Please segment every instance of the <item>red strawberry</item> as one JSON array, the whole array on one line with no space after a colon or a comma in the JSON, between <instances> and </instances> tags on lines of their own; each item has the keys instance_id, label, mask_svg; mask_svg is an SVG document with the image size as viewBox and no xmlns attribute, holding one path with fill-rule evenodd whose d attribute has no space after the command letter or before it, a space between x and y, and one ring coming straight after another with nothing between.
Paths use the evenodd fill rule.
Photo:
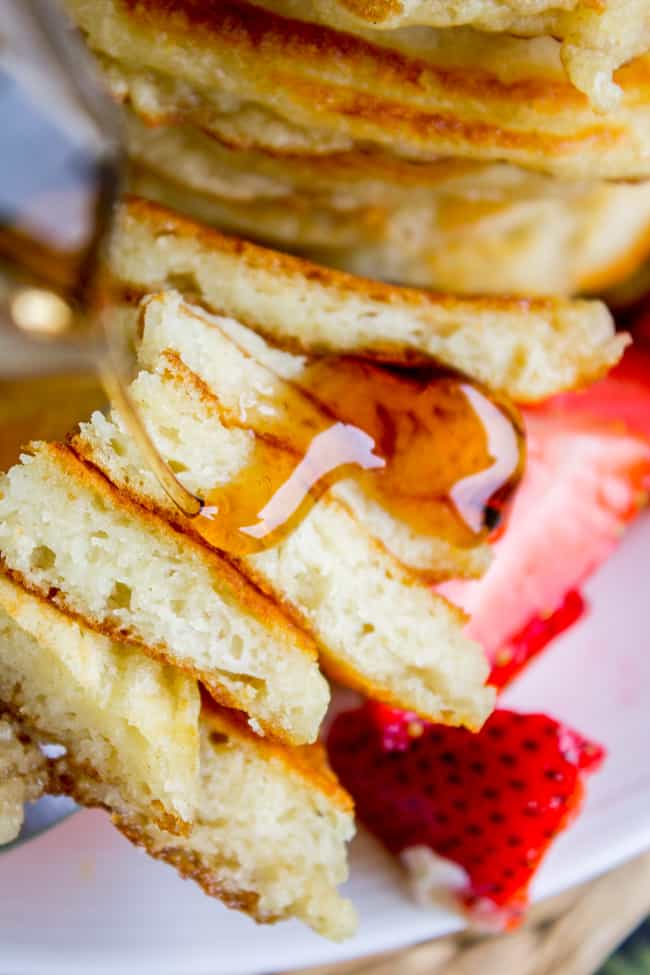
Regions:
<instances>
[{"instance_id":1,"label":"red strawberry","mask_svg":"<svg viewBox=\"0 0 650 975\"><path fill-rule=\"evenodd\" d=\"M412 715L370 702L360 708L337 716L327 739L332 767L355 800L359 819L395 854L422 847L459 865L467 873L459 899L475 918L511 928L518 923L525 908L529 883L553 838L562 830L581 804L583 773L595 770L604 756L601 748L543 714L523 715L504 710L496 711L477 735L462 729L423 723Z\"/></svg>"},{"instance_id":2,"label":"red strawberry","mask_svg":"<svg viewBox=\"0 0 650 975\"><path fill-rule=\"evenodd\" d=\"M645 501L650 484L650 355L633 347L612 375L585 391L560 395L538 408L527 410L528 460L525 475L514 502L506 530L495 544L495 559L483 579L468 582L454 581L439 588L471 615L466 632L482 643L493 663L503 665L516 659L516 666L495 670L495 680L501 686L524 666L527 650L537 652L580 614L578 598L569 595L611 554L625 527Z\"/></svg>"},{"instance_id":3,"label":"red strawberry","mask_svg":"<svg viewBox=\"0 0 650 975\"><path fill-rule=\"evenodd\" d=\"M549 400L540 408L530 411L558 417L568 414L574 417L582 417L584 421L606 426L621 433L626 432L650 440L650 326L648 326L648 338L642 337L627 350L621 362L605 378L583 390L562 394Z\"/></svg>"},{"instance_id":4,"label":"red strawberry","mask_svg":"<svg viewBox=\"0 0 650 975\"><path fill-rule=\"evenodd\" d=\"M499 649L494 656L489 682L500 690L508 684L554 639L568 629L584 615L586 607L583 597L577 590L569 590L560 605L551 615L544 618L540 616L533 617L520 631L509 638L507 645Z\"/></svg>"}]
</instances>

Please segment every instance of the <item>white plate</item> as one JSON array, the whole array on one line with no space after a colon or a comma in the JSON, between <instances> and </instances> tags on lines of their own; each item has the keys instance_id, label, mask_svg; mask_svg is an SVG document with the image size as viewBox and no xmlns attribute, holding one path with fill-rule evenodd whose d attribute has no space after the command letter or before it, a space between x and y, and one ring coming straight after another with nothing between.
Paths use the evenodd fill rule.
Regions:
<instances>
[{"instance_id":1,"label":"white plate","mask_svg":"<svg viewBox=\"0 0 650 975\"><path fill-rule=\"evenodd\" d=\"M408 901L397 866L366 836L354 842L349 893L360 910L362 921L358 938L342 946L333 946L292 922L265 930L203 896L192 883L179 880L171 869L152 861L121 838L101 813L79 813L37 839L0 857L0 971L14 975L134 975L256 975L338 960L397 947L449 932L461 926L458 918L442 911L418 909ZM592 608L590 615L535 663L507 696L507 702L524 710L546 710L608 746L609 758L601 772L590 783L585 811L574 826L555 844L534 885L537 898L552 894L608 868L650 846L650 769L647 762L647 742L650 735L650 648L648 558L650 551L650 516L643 517L629 533L622 547L586 589Z\"/></svg>"}]
</instances>

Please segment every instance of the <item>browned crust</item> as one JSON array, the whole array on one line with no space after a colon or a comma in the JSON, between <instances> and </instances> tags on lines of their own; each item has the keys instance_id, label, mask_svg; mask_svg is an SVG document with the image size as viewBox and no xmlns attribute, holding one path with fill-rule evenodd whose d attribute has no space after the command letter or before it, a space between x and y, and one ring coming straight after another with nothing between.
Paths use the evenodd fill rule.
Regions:
<instances>
[{"instance_id":1,"label":"browned crust","mask_svg":"<svg viewBox=\"0 0 650 975\"><path fill-rule=\"evenodd\" d=\"M0 570L31 595L39 598L53 606L61 613L85 628L105 636L114 641L138 650L150 658L173 667L202 682L216 702L230 708L241 709L240 701L230 691L215 680L214 675L193 666L170 653L165 647L146 644L137 639L128 628L118 627L109 621L81 615L70 606L64 593L59 590L52 590L46 594L37 588L20 572L7 566L0 553ZM265 732L281 741L292 744L291 739L283 729L261 722Z\"/></svg>"},{"instance_id":2,"label":"browned crust","mask_svg":"<svg viewBox=\"0 0 650 975\"><path fill-rule=\"evenodd\" d=\"M182 537L184 541L214 573L227 596L237 602L243 610L269 628L284 631L296 647L313 659L317 658L316 649L307 634L291 623L267 597L230 561L209 547L201 543L188 532L182 530L137 502L126 492L117 488L106 476L95 467L84 463L69 446L61 443L50 443L41 448L50 454L71 479L108 499L112 508L126 512L157 534L162 534L172 538ZM127 640L130 635L124 634Z\"/></svg>"},{"instance_id":3,"label":"browned crust","mask_svg":"<svg viewBox=\"0 0 650 975\"><path fill-rule=\"evenodd\" d=\"M89 486L111 499L112 506L132 512L140 521L144 520L159 533L170 532L181 535L199 551L202 559L212 563L213 568L231 587L233 596L241 606L264 624L291 637L291 644L314 660L318 660L318 649L309 634L281 611L279 606L212 548L201 544L191 535L176 528L148 507L137 504L130 494L115 487L98 468L86 463L68 446L58 443L42 445L41 449L53 455L70 479ZM143 643L129 629L98 618L79 614L69 603L64 592L55 589L46 593L36 587L20 572L8 566L0 552L0 569L28 592L46 601L75 621L118 642L126 643L154 659L164 662L200 680L218 703L235 710L244 710L236 695L220 683L213 673L204 671L177 657L164 646ZM259 721L266 734L288 744L294 744L292 736L279 725Z\"/></svg>"},{"instance_id":4,"label":"browned crust","mask_svg":"<svg viewBox=\"0 0 650 975\"><path fill-rule=\"evenodd\" d=\"M292 279L301 279L305 287L316 286L324 288L342 300L355 295L367 302L427 313L428 309L438 309L470 321L480 314L518 314L523 332L528 314L544 316L553 329L563 314L578 306L576 299L549 296L533 297L494 295L454 296L421 289L394 286L321 266L307 260L254 244L203 225L151 201L127 195L118 219L118 239L120 221L124 226L121 232L127 237L129 222L146 228L153 240L167 235L188 242L206 255L218 253L234 258L247 269L285 278L288 285ZM412 346L379 338L370 344L355 348L355 355L373 360L409 364L425 364L432 361L432 355ZM552 392L560 392L565 388L583 388L606 374L611 366L594 355L591 360L581 362L567 387L555 388ZM153 290L169 287L165 276L160 280L144 282L130 278L115 278L113 284L116 294L134 302ZM290 351L313 353L328 352L327 348L283 338L282 346ZM239 321L277 345L277 336L269 336L262 323L252 320L237 310L235 315ZM224 310L210 305L203 295L189 297L209 311L218 314ZM529 398L518 396L520 402Z\"/></svg>"},{"instance_id":5,"label":"browned crust","mask_svg":"<svg viewBox=\"0 0 650 975\"><path fill-rule=\"evenodd\" d=\"M223 217L208 220L227 229L231 225L236 233L248 233L252 240L258 240L264 245L290 248L294 253L310 255L321 254L321 260L327 261L326 254L345 254L386 240L392 218L400 212L400 202L385 207L372 203L361 203L354 209L339 210L331 209L329 203L322 210L319 196L310 197L308 193L292 189L279 198L264 198L260 200L234 200L211 191L190 189L154 165L139 164L132 169L136 188L164 200L166 189L172 193L177 205L183 209L183 198L199 207L201 200L223 207ZM650 255L650 226L640 231L635 238L621 246L605 261L591 265L573 276L568 292L598 294L631 276ZM421 166L423 178L406 169L401 183L406 187L430 186L434 195L439 184L444 186L446 177L453 181L454 173L426 176L426 166ZM317 220L313 233L308 223L305 229L300 225L297 234L289 229L308 212L322 215L323 223ZM337 168L324 166L320 175L333 181L337 179ZM531 184L528 200L542 199L539 185ZM405 358L404 352L398 349L393 353L386 347L384 357ZM396 175L381 172L381 163L377 168L377 178L398 179ZM313 157L309 164L327 163L331 157ZM250 322L248 326L264 335L264 328L257 323ZM469 234L474 214L469 209L466 230ZM515 201L522 201L521 191L515 190ZM574 204L569 196L564 204L570 209ZM471 176L471 164L467 164L465 177ZM147 179L155 180L154 187L147 187ZM255 156L248 160L249 166L255 167ZM145 179L145 188L138 184L138 178ZM481 180L480 166L473 170ZM290 218L286 230L283 223L288 214ZM331 227L336 227L336 237L328 231ZM259 210L260 201L264 211L261 217ZM450 195L456 193L451 182Z\"/></svg>"},{"instance_id":6,"label":"browned crust","mask_svg":"<svg viewBox=\"0 0 650 975\"><path fill-rule=\"evenodd\" d=\"M259 897L255 892L236 889L219 883L214 874L219 865L206 866L198 854L170 846L159 849L148 834L140 814L127 815L111 809L92 788L93 777L81 777L56 761L53 766L49 791L54 794L62 794L70 797L82 806L102 809L109 814L113 823L131 843L143 849L154 858L168 863L175 868L183 878L195 880L208 896L222 900L227 906L247 913L261 924L280 919L266 917L258 912ZM170 832L166 827L160 826L163 830Z\"/></svg>"},{"instance_id":7,"label":"browned crust","mask_svg":"<svg viewBox=\"0 0 650 975\"><path fill-rule=\"evenodd\" d=\"M373 44L363 38L310 22L291 19L252 4L233 0L119 0L119 4L133 20L157 30L163 27L172 35L192 38L193 42L205 48L220 43L250 55L263 56L267 64L291 64L292 60L312 59L317 63L329 57L349 66L371 61L377 69L380 80L399 89L408 87L421 94L434 79L446 90L483 98L505 97L523 103L542 99L551 107L560 98L563 105L585 107L589 100L566 80L534 78L505 82L484 71L438 67L421 59ZM616 79L625 84L647 82L647 69L621 69Z\"/></svg>"},{"instance_id":8,"label":"browned crust","mask_svg":"<svg viewBox=\"0 0 650 975\"><path fill-rule=\"evenodd\" d=\"M261 758L267 761L272 759L279 760L290 774L297 776L303 784L319 791L344 812L354 813L354 804L352 798L343 788L329 765L325 748L319 743L289 748L259 736L250 727L242 714L222 708L204 697L201 715L202 722L216 733L243 739L253 745Z\"/></svg>"},{"instance_id":9,"label":"browned crust","mask_svg":"<svg viewBox=\"0 0 650 975\"><path fill-rule=\"evenodd\" d=\"M341 0L343 6L356 16L374 26L379 24L393 16L398 15L402 12L403 8L399 0Z\"/></svg>"},{"instance_id":10,"label":"browned crust","mask_svg":"<svg viewBox=\"0 0 650 975\"><path fill-rule=\"evenodd\" d=\"M275 76L276 84L288 90L304 105L327 105L329 110L343 119L351 119L354 125L364 124L395 133L396 141L405 135L415 144L424 143L426 150L419 146L424 162L436 162L428 158L434 148L442 141L447 155L452 151L470 154L470 150L486 150L485 159L494 161L506 159L509 153L517 153L519 164L526 165L525 154L559 158L576 155L587 145L591 153L614 148L626 141L628 134L623 124L605 126L596 122L569 135L506 129L489 122L463 121L458 115L437 113L409 106L396 100L390 100L339 85L303 79L278 71ZM231 133L228 137L218 136L219 140L236 149L262 149L280 158L301 159L307 162L328 158L310 149L290 145L286 148L266 141L263 134L242 136ZM149 125L194 123L207 134L217 137L218 123L211 132L203 120L208 113L198 105L192 111L185 106L152 112L145 118ZM533 88L529 98L544 97L534 92L560 86L557 82L518 82L519 88ZM494 86L495 77L484 73L488 90ZM119 99L133 107L130 93L124 93ZM476 89L467 94L479 98L480 81L476 81ZM378 140L376 149L385 144L385 140ZM405 162L418 163L405 157Z\"/></svg>"},{"instance_id":11,"label":"browned crust","mask_svg":"<svg viewBox=\"0 0 650 975\"><path fill-rule=\"evenodd\" d=\"M246 913L258 923L267 924L282 920L283 916L269 916L259 911L259 895L255 892L237 888L219 881L216 874L220 864L215 863L211 866L206 865L198 854L192 851L169 847L158 848L138 823L113 815L113 823L131 843L143 849L154 858L168 863L185 879L190 879L196 882L208 896L218 899L228 907Z\"/></svg>"},{"instance_id":12,"label":"browned crust","mask_svg":"<svg viewBox=\"0 0 650 975\"><path fill-rule=\"evenodd\" d=\"M43 791L53 794L65 794L77 799L73 794L75 782L82 779L94 782L100 787L105 783L100 770L86 760L80 760L75 757L74 749L68 748L64 758L46 761L45 770L47 781ZM14 720L21 734L30 742L37 742L43 739L56 741L56 735L49 729L43 726L39 718L25 713L22 706L20 693L17 689L10 699L2 699L2 707ZM173 835L184 836L190 835L192 824L166 809L159 800L153 800L145 806L138 806L138 813L147 816L158 827ZM124 799L125 807L129 804L129 799ZM104 808L109 808L101 803L96 803Z\"/></svg>"},{"instance_id":13,"label":"browned crust","mask_svg":"<svg viewBox=\"0 0 650 975\"><path fill-rule=\"evenodd\" d=\"M122 210L122 216L148 226L153 236L168 234L191 240L206 251L215 251L233 256L253 270L262 270L288 278L299 277L344 295L355 294L369 301L392 305L419 307L436 306L468 315L478 311L519 311L524 315L530 312L548 312L572 305L569 299L549 297L524 298L513 296L494 295L459 297L418 289L390 285L321 266L301 258L279 252L232 236L228 236L150 201L127 195ZM137 288L139 282L127 282ZM403 350L398 362L407 354Z\"/></svg>"},{"instance_id":14,"label":"browned crust","mask_svg":"<svg viewBox=\"0 0 650 975\"><path fill-rule=\"evenodd\" d=\"M167 648L144 643L136 638L128 628L119 627L106 620L100 620L94 617L81 615L70 606L64 593L59 590L53 590L46 594L32 585L23 574L7 566L0 552L0 570L29 593L46 601L60 612L84 627L137 650L154 660L165 663L200 681L209 692L215 702L228 708L246 713L236 695L216 680L214 674L196 667L170 653ZM281 727L260 719L260 725L265 733L275 739L288 745L293 745L294 741L289 733Z\"/></svg>"},{"instance_id":15,"label":"browned crust","mask_svg":"<svg viewBox=\"0 0 650 975\"><path fill-rule=\"evenodd\" d=\"M399 143L404 154L461 154L492 158L510 157L524 165L544 170L587 157L609 177L647 174L635 129L646 111L647 91L650 80L650 58L641 57L618 72L615 78L625 92L624 108L601 116L591 109L587 97L563 79L532 77L506 82L487 70L468 64L455 68L436 66L419 58L374 45L365 40L318 25L289 19L245 3L198 0L116 0L116 8L138 28L166 35L178 42L229 60L248 93L251 104L261 104L300 124L311 118L317 124L349 134L358 142Z\"/></svg>"},{"instance_id":16,"label":"browned crust","mask_svg":"<svg viewBox=\"0 0 650 975\"><path fill-rule=\"evenodd\" d=\"M231 908L245 912L259 923L273 923L291 914L271 915L262 913L259 908L259 896L256 892L228 885L217 878L220 863L214 859L209 864L195 851L170 846L158 846L148 834L139 811L132 816L112 809L92 789L93 777L86 775L86 769L75 769L57 761L53 767L50 791L70 796L81 805L102 808L110 814L114 824L132 844L142 848L154 858L169 863L183 878L194 880L207 895L220 900ZM324 749L319 745L288 749L256 736L239 716L205 700L202 718L217 732L252 741L265 760L278 759L285 764L288 772L299 775L310 785L325 793L327 798L346 812L353 813L353 803L327 765ZM155 821L161 829L171 832L165 825Z\"/></svg>"},{"instance_id":17,"label":"browned crust","mask_svg":"<svg viewBox=\"0 0 650 975\"><path fill-rule=\"evenodd\" d=\"M604 151L624 142L627 134L623 124L593 124L564 135L507 129L488 122L464 121L457 115L427 111L340 86L298 79L288 73L284 76L277 73L276 84L287 86L303 103L326 104L331 112L395 132L398 138L401 129L433 148L440 140L461 152L466 144L478 150L494 150L506 155L513 153L532 153L559 158L580 153L588 145L591 152ZM549 82L525 81L509 87L509 91L518 103L548 97L549 89L555 89L557 84ZM469 72L465 82L474 81L466 94L472 97L479 97L482 85L494 95L502 95L503 85L487 73L472 79Z\"/></svg>"},{"instance_id":18,"label":"browned crust","mask_svg":"<svg viewBox=\"0 0 650 975\"><path fill-rule=\"evenodd\" d=\"M298 606L291 602L266 579L259 575L251 565L242 560L242 569L261 592L265 592L298 626L308 631L318 649L321 662L331 677L365 695L396 707L404 708L408 705L403 696L398 695L388 687L374 680L347 661L339 657L315 634L309 621ZM166 350L164 356L174 381L191 386L200 397L209 411L217 414L225 423L229 422L228 415L223 412L218 400L204 382L183 363L175 353ZM391 561L395 572L399 572L405 585L422 587L423 581L421 575L398 561L382 542L369 536L368 543ZM200 534L177 509L164 509L165 516L199 538ZM140 497L130 486L119 489L150 510L162 512L149 497ZM457 622L459 629L467 622L467 616L458 606L443 600ZM72 448L92 465L92 455L87 455L82 438L76 437L72 439ZM345 502L337 497L335 504L354 521L358 521L353 511ZM450 722L447 712L421 714L429 720ZM213 693L214 700L232 709L237 707L237 702L226 701ZM248 728L244 718L237 721L237 728ZM320 503L333 503L325 495ZM251 731L248 736L260 741ZM286 755L280 749L273 754ZM431 599L442 598L431 593ZM299 750L294 748L291 753L297 755ZM308 755L311 746L305 746ZM199 677L204 683L206 677Z\"/></svg>"},{"instance_id":19,"label":"browned crust","mask_svg":"<svg viewBox=\"0 0 650 975\"><path fill-rule=\"evenodd\" d=\"M232 132L220 133L201 125L195 126L203 135L237 154L244 153L249 160L256 152L284 163L291 162L298 166L306 179L309 172L332 181L333 186L338 188L341 183L377 179L415 187L427 187L436 188L454 179L465 178L476 175L479 180L481 175L492 166L504 165L448 156L426 160L416 160L398 156L388 150L375 147L356 147L349 150L308 156L289 148L284 150L272 145L260 147L251 144L251 139L238 139ZM183 122L182 116L177 114L163 117L145 113L141 106L130 105L131 111L146 125L156 127L163 122ZM540 174L528 174L529 179L542 182L551 178ZM292 199L297 205L304 198L296 195Z\"/></svg>"}]
</instances>

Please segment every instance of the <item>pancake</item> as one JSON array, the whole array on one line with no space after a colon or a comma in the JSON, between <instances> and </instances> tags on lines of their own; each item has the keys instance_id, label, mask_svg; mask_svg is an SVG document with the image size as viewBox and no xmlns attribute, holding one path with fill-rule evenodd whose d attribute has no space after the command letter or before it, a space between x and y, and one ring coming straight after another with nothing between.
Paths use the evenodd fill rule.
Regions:
<instances>
[{"instance_id":1,"label":"pancake","mask_svg":"<svg viewBox=\"0 0 650 975\"><path fill-rule=\"evenodd\" d=\"M0 709L0 846L11 842L18 836L24 820L24 803L40 798L48 783L47 760L37 745L24 735L9 715Z\"/></svg>"},{"instance_id":2,"label":"pancake","mask_svg":"<svg viewBox=\"0 0 650 975\"><path fill-rule=\"evenodd\" d=\"M254 371L239 369L234 383L231 375L226 381L227 366L240 367L247 357L218 327L224 320L207 316L170 293L147 299L145 316L150 344L145 362L157 378L143 372L131 388L132 395L163 445L162 449L191 490L204 496L211 488L244 478L248 465L257 465L256 454L265 451L289 469L295 468L304 452L297 440L277 436L265 429L256 410L239 406L256 401L256 379L264 376L265 389L289 400L317 425L332 426L332 418L293 384L288 383L257 360ZM489 563L490 551L484 531L468 539L442 535L433 528L429 533L414 529L400 512L353 477L343 477L329 486L326 494L363 523L364 530L404 566L413 570L426 583L449 577L470 578L480 576ZM135 458L121 419L114 413L118 429L108 427L103 414L95 413L91 424L81 424L82 435L71 440L76 451L106 472ZM139 465L140 475L131 470L123 486L127 488L137 486L137 494L156 497L156 506L173 518L179 513L145 467ZM197 414L204 400L211 400L204 418L214 417L214 426L193 429ZM211 354L210 365L204 368L197 350ZM205 472L197 481L191 474L191 470ZM153 331L160 331L160 337L150 338ZM86 452L92 448L102 459Z\"/></svg>"},{"instance_id":3,"label":"pancake","mask_svg":"<svg viewBox=\"0 0 650 975\"><path fill-rule=\"evenodd\" d=\"M328 199L287 185L274 187L273 196L238 199L236 175L222 195L203 191L143 166L131 172L130 187L141 195L220 228L351 273L458 294L570 295L579 292L599 293L630 278L650 254L650 183L631 185L602 184L506 201L495 199L413 190L411 202L391 204L391 185L385 185L385 202L356 203L352 190L347 195L343 186ZM182 177L187 157L170 152L164 168ZM209 172L211 185L219 178L218 165ZM252 159L250 172L260 171ZM161 130L152 130L160 144ZM231 174L224 170L224 185Z\"/></svg>"},{"instance_id":4,"label":"pancake","mask_svg":"<svg viewBox=\"0 0 650 975\"><path fill-rule=\"evenodd\" d=\"M86 35L91 48L105 59L108 80L116 97L129 102L152 121L178 121L211 131L236 146L265 148L284 155L316 155L375 146L407 158L425 160L447 155L476 160L512 162L528 169L573 178L641 179L650 175L650 56L640 56L615 74L622 93L617 109L602 115L566 80L554 45L468 30L441 31L424 52L409 40L390 49L325 27L289 19L242 2L212 3L197 0L68 0L69 10Z\"/></svg>"},{"instance_id":5,"label":"pancake","mask_svg":"<svg viewBox=\"0 0 650 975\"><path fill-rule=\"evenodd\" d=\"M27 588L83 621L88 627L120 640L128 640L152 657L171 663L203 682L216 699L245 711L260 729L296 744L314 740L329 699L327 684L317 668L316 650L310 639L226 560L171 527L166 521L138 507L62 445L33 444L30 452L2 478L0 490L0 552L6 569Z\"/></svg>"},{"instance_id":6,"label":"pancake","mask_svg":"<svg viewBox=\"0 0 650 975\"><path fill-rule=\"evenodd\" d=\"M554 38L562 41L560 56L569 78L576 87L588 95L596 107L606 110L618 104L621 92L611 78L616 69L634 57L650 50L650 11L646 0L572 0L562 3L552 0L459 0L451 3L440 0L316 0L307 6L300 0L258 0L259 4L288 17L318 22L390 46L393 38L425 50L437 33L426 30L398 30L405 27L451 28L466 26L493 33L506 33L520 37Z\"/></svg>"},{"instance_id":7,"label":"pancake","mask_svg":"<svg viewBox=\"0 0 650 975\"><path fill-rule=\"evenodd\" d=\"M110 261L116 282L139 295L175 287L205 307L241 321L277 343L304 352L352 353L405 362L435 362L460 372L494 390L504 391L514 402L535 402L568 388L586 384L604 374L619 359L628 339L615 333L608 310L598 302L559 299L455 298L384 285L333 271L227 237L147 202L132 199L119 212Z\"/></svg>"},{"instance_id":8,"label":"pancake","mask_svg":"<svg viewBox=\"0 0 650 975\"><path fill-rule=\"evenodd\" d=\"M198 787L198 733L199 695L196 682L180 671L146 657L129 646L123 646L87 628L0 574L0 701L37 740L66 748L66 764L96 779L172 832L187 832L192 822Z\"/></svg>"},{"instance_id":9,"label":"pancake","mask_svg":"<svg viewBox=\"0 0 650 975\"><path fill-rule=\"evenodd\" d=\"M151 118L148 113L126 104L123 113L129 153L134 162L205 195L244 203L279 201L288 196L311 199L313 204L341 209L363 206L396 205L417 201L424 203L440 196L504 203L552 196L573 199L593 186L593 181L561 180L507 163L475 161L448 157L429 160L411 160L380 149L367 147L310 156L277 154L267 149L232 144L225 133L176 120L164 121Z\"/></svg>"},{"instance_id":10,"label":"pancake","mask_svg":"<svg viewBox=\"0 0 650 975\"><path fill-rule=\"evenodd\" d=\"M211 393L224 429L245 439L248 449L244 458L240 449L236 451L240 470L250 461L252 432L259 441L268 440L278 452L283 449L291 456L290 467L304 454L304 440L298 426L308 429L307 439L313 439L317 431L332 426L333 415L318 396L325 395L325 389L314 388L303 357L274 349L261 336L232 319L211 315L183 301L178 294L168 293L146 298L141 307L139 361L148 369L171 374L178 385L186 384L194 388L199 399ZM392 553L399 562L419 572L432 582L442 576L479 577L489 562L489 547L485 535L480 532L469 538L412 528L407 511L393 508L389 497L373 494L371 484L360 482L353 476L335 480L326 493L337 500L339 506L350 509L382 547ZM197 433L195 467L208 467L202 452L203 435ZM214 475L237 477L237 471L214 462ZM152 390L138 393L138 401L146 412ZM166 416L160 427L168 430L174 416ZM209 480L195 486L203 494L211 485ZM176 443L193 441L180 431ZM522 419L514 415L507 420L520 425ZM444 446L437 440L438 453ZM425 463L418 458L421 471Z\"/></svg>"},{"instance_id":11,"label":"pancake","mask_svg":"<svg viewBox=\"0 0 650 975\"><path fill-rule=\"evenodd\" d=\"M269 548L239 558L243 571L308 627L319 646L324 667L341 682L388 703L414 711L431 720L479 728L493 705L493 691L484 686L489 671L480 648L462 637L463 620L446 601L436 597L427 581L410 572L390 553L389 544L396 537L406 551L433 558L437 539L403 537L388 515L371 507L353 480L345 479L330 489L288 535ZM190 489L207 498L217 482L233 480L242 492L248 489L238 476L255 446L249 434L255 429L255 389L265 389L262 416L268 402L287 403L291 416L297 413L277 374L260 366L258 356L246 384L240 377L247 362L232 342L223 342L217 318L214 324L182 304L176 295L151 299L145 312L141 359L151 371L140 373L132 392L158 448ZM200 518L188 524L160 490L114 412L109 421L98 413L72 441L74 449L104 472L118 488L209 542L212 536L211 525ZM458 575L442 538L437 577ZM246 420L233 428L226 411L239 402L247 404ZM216 519L225 517L227 502L217 501ZM290 452L290 467L298 463Z\"/></svg>"},{"instance_id":12,"label":"pancake","mask_svg":"<svg viewBox=\"0 0 650 975\"><path fill-rule=\"evenodd\" d=\"M347 878L346 844L354 834L353 804L328 767L324 751L320 745L288 749L255 736L233 712L210 707L203 711L201 726L201 785L195 825L186 839L166 832L136 810L112 816L119 829L134 843L145 848L149 854L174 866L182 876L194 879L206 893L266 924L295 916L326 937L339 941L353 934L357 918L351 903L340 896L335 888ZM63 775L57 786L83 804L108 806L93 782L82 775L72 778Z\"/></svg>"}]
</instances>

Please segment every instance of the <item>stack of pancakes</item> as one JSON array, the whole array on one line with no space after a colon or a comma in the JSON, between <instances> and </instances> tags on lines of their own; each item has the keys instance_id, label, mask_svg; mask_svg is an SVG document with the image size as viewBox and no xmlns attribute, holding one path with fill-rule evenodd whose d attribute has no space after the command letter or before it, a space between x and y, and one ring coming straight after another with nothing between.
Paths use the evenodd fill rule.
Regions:
<instances>
[{"instance_id":1,"label":"stack of pancakes","mask_svg":"<svg viewBox=\"0 0 650 975\"><path fill-rule=\"evenodd\" d=\"M101 61L113 94L124 104L134 190L210 223L353 272L407 284L457 292L543 294L599 291L624 279L650 252L650 12L647 0L507 0L454 0L309 0L67 0L68 8Z\"/></svg>"},{"instance_id":2,"label":"stack of pancakes","mask_svg":"<svg viewBox=\"0 0 650 975\"><path fill-rule=\"evenodd\" d=\"M4 839L17 829L21 801L49 790L107 810L127 837L197 881L207 892L265 922L295 915L325 935L340 939L354 930L354 910L335 888L346 877L346 845L354 831L352 802L333 777L316 739L331 695L324 673L353 689L431 720L478 729L494 705L483 649L464 634L465 616L430 586L433 581L481 576L489 561L488 531L480 523L469 537L415 524L352 470L324 484L297 522L267 546L239 533L238 548L222 530L229 508L251 489L251 459L264 461L253 473L266 485L280 471L277 499L322 433L355 430L322 385L307 385L308 369L332 362L346 383L345 369L377 370L386 358L401 367L382 379L396 387L440 363L468 378L439 378L488 411L490 436L506 445L505 455L491 439L488 462L509 456L511 488L520 472L520 421L506 398L534 401L597 377L619 359L628 338L616 335L604 305L585 300L445 298L361 280L226 237L150 203L132 199L119 212L109 265L117 297L116 319L134 336L139 370L129 392L159 451L185 486L206 502L201 516L189 520L169 500L140 454L119 411L97 412L63 443L33 442L0 482L0 705L3 714L0 813ZM476 440L455 439L432 456L433 469L442 466L443 451L471 459ZM439 402L442 435L456 422L449 395ZM449 525L450 501L442 496L428 506ZM484 478L481 458L478 477L464 478L470 501ZM57 745L57 757L44 760L34 743ZM271 520L270 504L254 514Z\"/></svg>"},{"instance_id":3,"label":"stack of pancakes","mask_svg":"<svg viewBox=\"0 0 650 975\"><path fill-rule=\"evenodd\" d=\"M490 532L522 475L523 428L516 404L533 403L597 379L619 360L627 343L601 302L556 294L613 282L643 260L650 211L650 76L647 3L624 0L568 4L395 2L376 6L345 0L269 0L256 4L211 0L66 0L125 110L134 185L138 191L213 223L367 275L465 292L526 292L526 297L447 296L358 278L230 237L135 197L120 208L109 261L119 327L133 338L139 368L129 393L162 457L186 488L205 502L200 517L188 520L169 500L138 450L119 411L96 412L62 443L33 442L0 482L0 741L0 836L16 832L20 802L47 789L108 810L122 833L221 899L265 922L295 915L329 938L344 938L355 929L354 909L336 890L347 874L346 846L354 831L352 802L336 781L317 740L330 698L329 679L428 720L479 730L495 703L484 651L465 631L466 617L431 584L481 577L490 561ZM388 463L404 447L403 485ZM36 744L57 744L57 757L43 758ZM297 475L308 482L306 494L293 498ZM381 485L371 474L386 465Z\"/></svg>"}]
</instances>

